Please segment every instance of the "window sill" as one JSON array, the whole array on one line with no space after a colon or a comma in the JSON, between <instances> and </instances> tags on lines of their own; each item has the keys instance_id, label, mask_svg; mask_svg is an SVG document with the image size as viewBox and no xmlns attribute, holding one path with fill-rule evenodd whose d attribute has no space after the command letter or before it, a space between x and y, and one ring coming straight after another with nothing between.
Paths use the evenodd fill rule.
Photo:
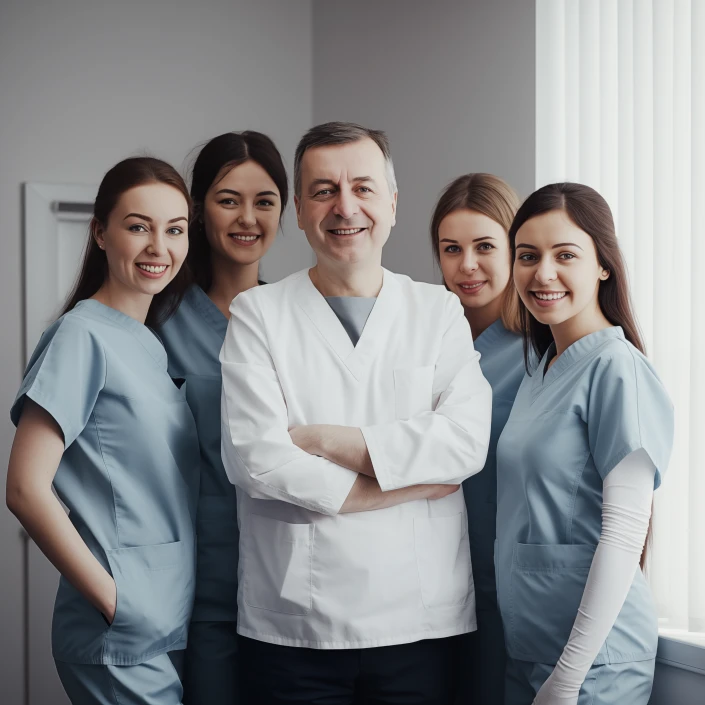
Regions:
<instances>
[{"instance_id":1,"label":"window sill","mask_svg":"<svg viewBox=\"0 0 705 705\"><path fill-rule=\"evenodd\" d=\"M705 676L705 634L688 633L675 630L662 630L660 634L657 655L657 661L665 665L690 671Z\"/></svg>"}]
</instances>

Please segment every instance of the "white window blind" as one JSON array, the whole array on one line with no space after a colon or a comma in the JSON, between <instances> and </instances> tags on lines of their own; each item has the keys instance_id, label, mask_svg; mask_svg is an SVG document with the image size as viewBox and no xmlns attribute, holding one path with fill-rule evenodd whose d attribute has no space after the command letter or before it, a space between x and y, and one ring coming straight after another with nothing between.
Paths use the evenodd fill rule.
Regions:
<instances>
[{"instance_id":1,"label":"white window blind","mask_svg":"<svg viewBox=\"0 0 705 705\"><path fill-rule=\"evenodd\" d=\"M648 574L657 603L661 628L705 633L705 209L705 0L536 0L536 187L559 181L578 181L596 188L610 204L630 275L632 295L648 353L666 386L676 407L676 432L674 452L662 489L656 493L652 545Z\"/></svg>"}]
</instances>

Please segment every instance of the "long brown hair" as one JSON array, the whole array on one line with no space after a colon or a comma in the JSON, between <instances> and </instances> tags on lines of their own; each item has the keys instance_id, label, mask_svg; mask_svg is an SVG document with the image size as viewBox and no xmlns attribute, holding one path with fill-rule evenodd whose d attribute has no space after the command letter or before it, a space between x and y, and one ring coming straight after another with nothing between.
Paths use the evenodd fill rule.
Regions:
<instances>
[{"instance_id":1,"label":"long brown hair","mask_svg":"<svg viewBox=\"0 0 705 705\"><path fill-rule=\"evenodd\" d=\"M447 186L439 198L434 210L430 228L431 242L435 260L440 265L439 227L444 218L457 210L472 210L488 217L500 225L508 233L519 204L519 198L513 189L499 177L486 173L470 173L457 178ZM511 277L504 290L501 311L502 322L506 329L516 333L521 333L518 296Z\"/></svg>"},{"instance_id":2,"label":"long brown hair","mask_svg":"<svg viewBox=\"0 0 705 705\"><path fill-rule=\"evenodd\" d=\"M227 132L212 139L202 147L194 163L191 182L191 194L194 204L194 216L191 223L189 236L190 246L187 260L196 283L206 292L212 287L212 273L211 248L206 235L203 214L206 194L219 175L248 161L253 161L265 170L277 187L281 201L280 223L288 201L288 182L285 168L280 154L274 143L267 135L254 131Z\"/></svg>"},{"instance_id":3,"label":"long brown hair","mask_svg":"<svg viewBox=\"0 0 705 705\"><path fill-rule=\"evenodd\" d=\"M191 200L184 180L172 166L162 160L151 157L132 157L119 162L106 173L99 187L93 209L93 216L89 226L88 239L80 271L75 284L64 305L60 315L70 312L78 302L92 297L101 287L108 277L108 265L106 253L98 245L96 238L97 230L106 228L110 215L122 194L133 188L154 183L162 183L175 188L184 196L191 214ZM153 297L145 323L149 327L157 327L162 324L176 311L192 279L186 261L174 278L160 293Z\"/></svg>"},{"instance_id":4,"label":"long brown hair","mask_svg":"<svg viewBox=\"0 0 705 705\"><path fill-rule=\"evenodd\" d=\"M591 237L595 245L598 261L601 267L610 273L609 277L599 283L598 300L601 311L610 323L623 329L625 338L645 355L645 349L631 301L627 272L616 235L614 221L610 207L600 194L588 186L576 183L564 182L545 186L532 193L520 207L509 230L509 237L514 262L516 258L516 235L521 226L532 218L553 211L563 211L575 225ZM531 374L529 361L532 350L540 361L554 340L550 327L537 321L529 312L523 301L519 300L519 312L524 343L524 353L526 369ZM640 560L640 567L644 569L652 532L650 520L647 536Z\"/></svg>"},{"instance_id":5,"label":"long brown hair","mask_svg":"<svg viewBox=\"0 0 705 705\"><path fill-rule=\"evenodd\" d=\"M629 291L628 276L616 235L614 222L610 207L602 196L589 186L575 183L564 182L545 186L532 193L519 208L509 230L509 236L513 260L516 260L516 235L521 226L532 218L553 211L563 211L575 225L591 237L595 245L600 266L610 272L610 276L599 283L598 302L601 310L609 322L616 326L621 326L628 341L644 354L645 348L634 313ZM524 342L525 363L529 371L529 359L532 351L540 360L554 341L550 327L537 321L530 313L523 302L519 299L519 315Z\"/></svg>"}]
</instances>

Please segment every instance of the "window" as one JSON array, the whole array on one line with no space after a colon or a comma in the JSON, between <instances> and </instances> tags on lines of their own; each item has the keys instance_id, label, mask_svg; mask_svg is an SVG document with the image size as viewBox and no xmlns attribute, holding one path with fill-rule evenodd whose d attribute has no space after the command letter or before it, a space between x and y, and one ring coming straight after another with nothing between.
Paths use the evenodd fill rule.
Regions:
<instances>
[{"instance_id":1,"label":"window","mask_svg":"<svg viewBox=\"0 0 705 705\"><path fill-rule=\"evenodd\" d=\"M705 129L705 3L700 0L537 0L536 49L536 186L563 180L583 182L597 189L610 203L630 274L632 294L649 355L669 391L676 409L676 433L674 451L662 489L655 494L654 533L648 576L657 602L661 630L705 634L705 323Z\"/></svg>"}]
</instances>

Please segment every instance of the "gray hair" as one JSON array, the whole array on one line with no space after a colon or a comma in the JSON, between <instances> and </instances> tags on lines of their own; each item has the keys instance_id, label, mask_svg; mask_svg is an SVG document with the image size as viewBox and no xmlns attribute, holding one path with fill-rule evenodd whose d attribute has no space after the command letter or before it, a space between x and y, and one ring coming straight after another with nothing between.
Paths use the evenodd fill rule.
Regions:
<instances>
[{"instance_id":1,"label":"gray hair","mask_svg":"<svg viewBox=\"0 0 705 705\"><path fill-rule=\"evenodd\" d=\"M397 193L397 184L387 136L383 131L366 128L354 123L346 122L328 122L309 129L300 140L296 148L294 164L294 190L297 197L301 196L301 164L305 151L312 148L324 146L345 144L368 138L375 142L382 152L385 160L385 170L389 188L392 194Z\"/></svg>"}]
</instances>

